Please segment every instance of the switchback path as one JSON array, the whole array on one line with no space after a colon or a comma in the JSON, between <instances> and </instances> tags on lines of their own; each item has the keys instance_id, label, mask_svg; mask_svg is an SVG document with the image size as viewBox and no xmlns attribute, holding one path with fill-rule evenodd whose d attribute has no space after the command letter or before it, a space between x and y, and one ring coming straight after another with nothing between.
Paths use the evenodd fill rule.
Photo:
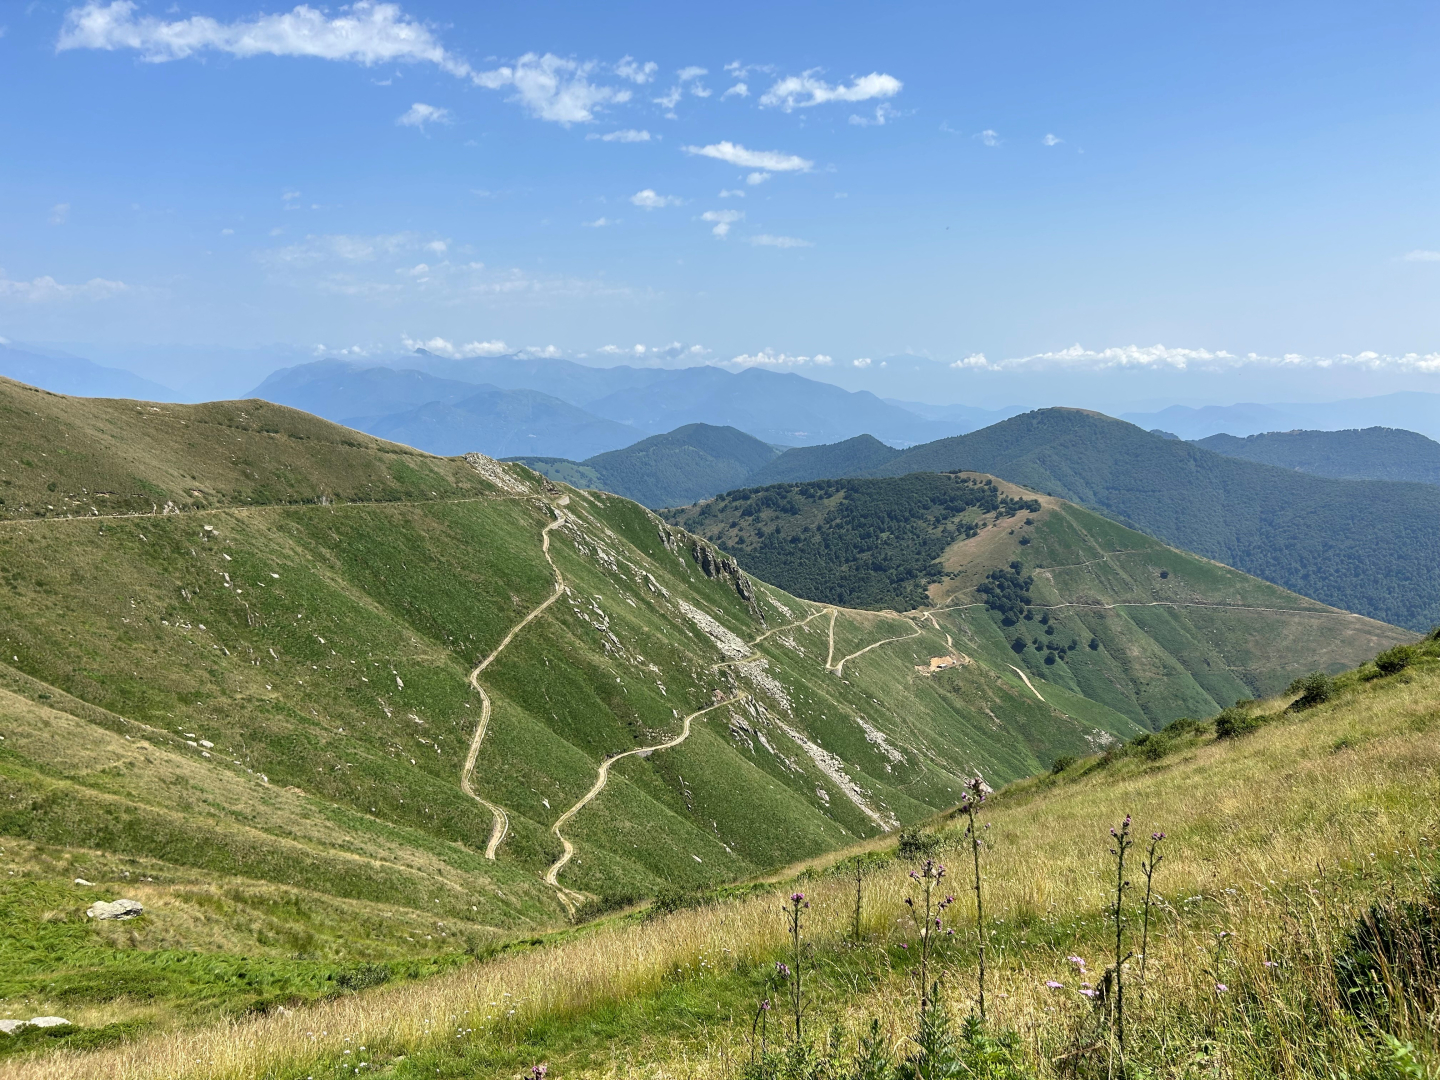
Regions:
<instances>
[{"instance_id":1,"label":"switchback path","mask_svg":"<svg viewBox=\"0 0 1440 1080\"><path fill-rule=\"evenodd\" d=\"M1040 701L1044 702L1045 700L1035 688L1024 671L1013 665L1007 665L1023 680L1025 684Z\"/></svg>"},{"instance_id":2,"label":"switchback path","mask_svg":"<svg viewBox=\"0 0 1440 1080\"><path fill-rule=\"evenodd\" d=\"M563 496L553 508L557 518L542 529L542 552L556 579L551 595L531 611L507 633L491 653L484 657L470 673L468 680L471 687L480 695L482 703L481 715L461 773L460 786L465 793L490 810L493 818L492 828L484 856L490 860L496 860L498 848L508 833L509 826L508 815L502 807L485 799L475 792L471 784L471 778L492 711L491 699L479 681L479 676L508 645L517 633L542 613L564 594L565 582L549 553L550 532L567 521L566 511L558 508L568 504L569 496Z\"/></svg>"},{"instance_id":3,"label":"switchback path","mask_svg":"<svg viewBox=\"0 0 1440 1080\"><path fill-rule=\"evenodd\" d=\"M842 658L839 662L831 666L827 663L827 669L832 670L837 677L843 677L843 668L846 662L883 645L898 641L907 640L920 636L923 632L921 627L912 622L904 616L894 615L893 617L903 619L912 626L913 633L884 639L876 642ZM832 620L832 656L833 654L833 618Z\"/></svg>"}]
</instances>

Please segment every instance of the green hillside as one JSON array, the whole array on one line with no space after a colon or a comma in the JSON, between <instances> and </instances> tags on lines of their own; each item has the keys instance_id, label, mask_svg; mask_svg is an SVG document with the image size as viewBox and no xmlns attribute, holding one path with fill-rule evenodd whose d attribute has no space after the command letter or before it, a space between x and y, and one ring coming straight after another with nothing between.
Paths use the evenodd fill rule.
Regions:
<instances>
[{"instance_id":1,"label":"green hillside","mask_svg":"<svg viewBox=\"0 0 1440 1080\"><path fill-rule=\"evenodd\" d=\"M931 609L945 630L999 671L1016 664L1031 677L1124 714L1140 724L1160 726L1182 715L1210 715L1238 699L1275 692L1296 676L1317 667L1339 670L1406 636L1395 628L1336 610L1225 566L1179 551L1080 507L978 474L916 473L897 478L805 482L734 492L670 514L670 519L732 552L757 574L813 601Z\"/></svg>"},{"instance_id":2,"label":"green hillside","mask_svg":"<svg viewBox=\"0 0 1440 1080\"><path fill-rule=\"evenodd\" d=\"M1049 1080L1128 1075L1303 1080L1421 1080L1440 1062L1432 1013L1439 985L1432 955L1437 915L1434 782L1439 766L1440 641L1431 639L1382 667L1370 662L1333 680L1325 700L1307 702L1293 691L1244 709L1245 729L1193 722L1000 789L978 807L981 913L977 909L966 815L943 818L899 848L892 839L794 868L767 883L683 898L413 984L375 988L325 1003L84 1053L11 1063L18 1080L204 1080L371 1075L400 1080L535 1075L605 1079L621 1075L736 1077L810 1075L898 1080L913 1076L922 1045L920 985L938 986L945 1009L930 1004L928 1045L944 1075ZM927 904L920 859L926 851L950 870ZM23 1036L34 1053L63 1041L36 1031ZM1120 875L1112 830L1133 841ZM957 899L935 914L941 933L921 936L946 891ZM787 933L786 907L800 914L800 949ZM1117 951L1123 967L1123 1012L1114 983Z\"/></svg>"},{"instance_id":3,"label":"green hillside","mask_svg":"<svg viewBox=\"0 0 1440 1080\"><path fill-rule=\"evenodd\" d=\"M1331 605L1420 631L1440 622L1440 579L1431 570L1440 563L1440 490L1430 485L1330 479L1216 454L1189 443L1166 439L1097 413L1071 409L1046 409L1017 416L977 432L912 448L871 474L897 477L914 471L976 470L1089 506L1176 546L1212 558Z\"/></svg>"},{"instance_id":4,"label":"green hillside","mask_svg":"<svg viewBox=\"0 0 1440 1080\"><path fill-rule=\"evenodd\" d=\"M951 805L976 769L999 783L1140 731L1140 713L1084 699L1061 685L1040 699L993 646L975 646L967 665L931 672L962 624L815 605L752 580L721 552L626 500L561 488L515 464L424 456L261 401L185 406L65 398L0 381L0 848L3 852L0 1012L69 1015L90 1030L113 1024L177 1024L199 1016L315 1000L383 978L407 979L614 905L673 889L715 886L885 834ZM94 899L138 898L150 913L138 924L88 924L79 915Z\"/></svg>"},{"instance_id":5,"label":"green hillside","mask_svg":"<svg viewBox=\"0 0 1440 1080\"><path fill-rule=\"evenodd\" d=\"M790 448L746 478L746 486L757 487L779 483L862 475L885 464L902 453L870 435L862 435L839 443Z\"/></svg>"},{"instance_id":6,"label":"green hillside","mask_svg":"<svg viewBox=\"0 0 1440 1080\"><path fill-rule=\"evenodd\" d=\"M1415 432L1392 428L1376 427L1335 431L1314 431L1302 430L1257 434L1242 438L1222 433L1196 440L1195 444L1213 452L1332 478L1422 482L1440 486L1440 444Z\"/></svg>"},{"instance_id":7,"label":"green hillside","mask_svg":"<svg viewBox=\"0 0 1440 1080\"><path fill-rule=\"evenodd\" d=\"M777 456L777 449L735 428L698 424L686 425L668 433L647 438L625 448L598 454L579 463L561 458L512 458L555 480L581 487L609 491L653 508L681 505L739 485Z\"/></svg>"}]
</instances>

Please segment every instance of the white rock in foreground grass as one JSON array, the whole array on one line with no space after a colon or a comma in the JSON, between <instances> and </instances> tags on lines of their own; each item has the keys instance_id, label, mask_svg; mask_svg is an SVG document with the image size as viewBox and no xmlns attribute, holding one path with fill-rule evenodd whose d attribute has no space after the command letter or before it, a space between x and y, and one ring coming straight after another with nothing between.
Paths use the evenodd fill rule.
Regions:
<instances>
[{"instance_id":1,"label":"white rock in foreground grass","mask_svg":"<svg viewBox=\"0 0 1440 1080\"><path fill-rule=\"evenodd\" d=\"M87 917L105 920L110 919L128 919L137 917L143 913L143 906L137 901L126 899L120 899L112 902L98 901L90 906L86 912Z\"/></svg>"},{"instance_id":2,"label":"white rock in foreground grass","mask_svg":"<svg viewBox=\"0 0 1440 1080\"><path fill-rule=\"evenodd\" d=\"M43 1017L34 1017L28 1021L11 1019L0 1019L0 1033L11 1035L16 1034L26 1027L46 1028L60 1026L70 1025L71 1021L65 1018L54 1016L45 1016Z\"/></svg>"}]
</instances>

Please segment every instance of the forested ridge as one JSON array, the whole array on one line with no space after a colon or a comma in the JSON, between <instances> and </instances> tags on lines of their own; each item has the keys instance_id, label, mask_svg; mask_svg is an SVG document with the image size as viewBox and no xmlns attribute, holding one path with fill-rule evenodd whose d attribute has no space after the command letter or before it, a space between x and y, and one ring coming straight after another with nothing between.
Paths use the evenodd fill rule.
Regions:
<instances>
[{"instance_id":1,"label":"forested ridge","mask_svg":"<svg viewBox=\"0 0 1440 1080\"><path fill-rule=\"evenodd\" d=\"M982 518L1001 519L1040 509L1038 501L1001 494L992 480L954 474L918 473L888 480L852 479L811 481L729 492L698 506L671 512L671 520L716 541L735 553L754 574L808 599L851 606L909 609L926 603L926 587L944 573L935 561L952 542L977 533Z\"/></svg>"},{"instance_id":2,"label":"forested ridge","mask_svg":"<svg viewBox=\"0 0 1440 1080\"><path fill-rule=\"evenodd\" d=\"M1440 489L1427 484L1333 479L1217 454L1193 444L1163 438L1101 414L1071 409L1046 409L1018 416L977 432L916 447L874 471L873 475L900 475L920 470L977 470L1086 505L1181 548L1212 558L1323 602L1419 631L1440 622L1440 579L1433 571L1440 562Z\"/></svg>"}]
</instances>

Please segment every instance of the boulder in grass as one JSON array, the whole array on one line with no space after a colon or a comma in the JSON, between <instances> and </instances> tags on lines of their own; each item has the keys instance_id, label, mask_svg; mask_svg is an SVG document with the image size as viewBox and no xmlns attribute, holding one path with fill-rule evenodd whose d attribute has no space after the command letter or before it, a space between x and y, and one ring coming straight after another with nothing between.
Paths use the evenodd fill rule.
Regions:
<instances>
[{"instance_id":1,"label":"boulder in grass","mask_svg":"<svg viewBox=\"0 0 1440 1080\"><path fill-rule=\"evenodd\" d=\"M98 901L90 906L86 912L87 917L104 920L111 919L128 919L137 917L143 913L143 906L137 901L129 899L120 899L112 902Z\"/></svg>"},{"instance_id":2,"label":"boulder in grass","mask_svg":"<svg viewBox=\"0 0 1440 1080\"><path fill-rule=\"evenodd\" d=\"M27 1025L27 1021L11 1019L0 1019L0 1033L8 1035L14 1034Z\"/></svg>"},{"instance_id":3,"label":"boulder in grass","mask_svg":"<svg viewBox=\"0 0 1440 1080\"><path fill-rule=\"evenodd\" d=\"M54 1016L45 1016L41 1017L34 1017L28 1022L30 1026L41 1028L46 1028L70 1025L72 1022L65 1018Z\"/></svg>"},{"instance_id":4,"label":"boulder in grass","mask_svg":"<svg viewBox=\"0 0 1440 1080\"><path fill-rule=\"evenodd\" d=\"M0 1033L11 1035L18 1034L25 1029L30 1027L41 1028L48 1028L71 1025L72 1022L65 1018L56 1016L44 1016L40 1017L34 1017L29 1020L5 1019L0 1019Z\"/></svg>"}]
</instances>

